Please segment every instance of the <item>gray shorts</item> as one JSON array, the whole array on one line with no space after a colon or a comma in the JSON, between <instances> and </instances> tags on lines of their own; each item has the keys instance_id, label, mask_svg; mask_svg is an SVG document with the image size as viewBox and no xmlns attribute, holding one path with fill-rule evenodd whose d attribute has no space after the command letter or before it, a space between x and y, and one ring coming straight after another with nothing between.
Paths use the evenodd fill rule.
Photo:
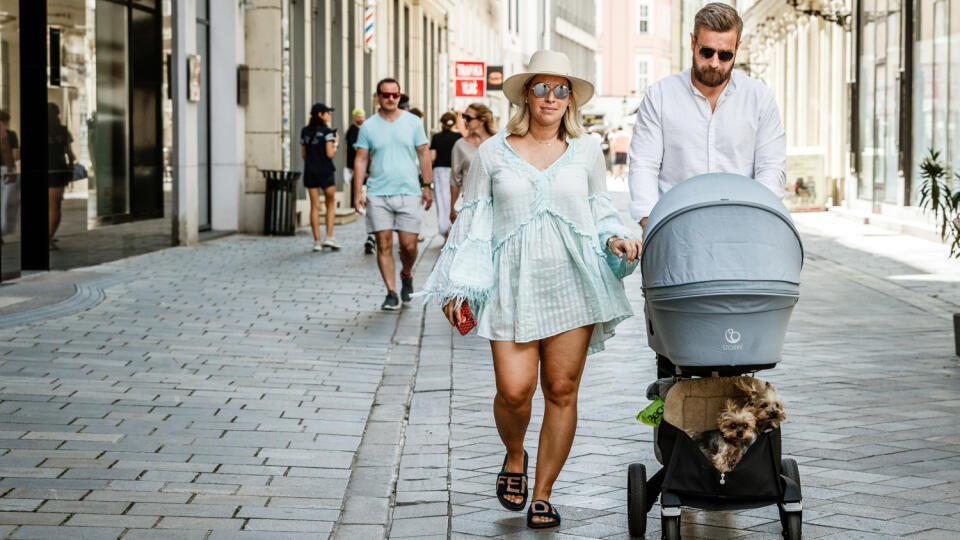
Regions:
<instances>
[{"instance_id":1,"label":"gray shorts","mask_svg":"<svg viewBox=\"0 0 960 540\"><path fill-rule=\"evenodd\" d=\"M395 230L419 234L422 215L422 211L420 205L421 197L408 195L380 196L368 195L366 202L366 221L367 231L371 233L386 230Z\"/></svg>"}]
</instances>

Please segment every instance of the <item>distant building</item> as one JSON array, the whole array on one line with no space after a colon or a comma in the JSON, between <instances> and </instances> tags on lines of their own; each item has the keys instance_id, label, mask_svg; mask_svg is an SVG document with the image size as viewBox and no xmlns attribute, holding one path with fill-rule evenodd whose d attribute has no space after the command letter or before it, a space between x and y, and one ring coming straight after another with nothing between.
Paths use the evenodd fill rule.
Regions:
<instances>
[{"instance_id":1,"label":"distant building","mask_svg":"<svg viewBox=\"0 0 960 540\"><path fill-rule=\"evenodd\" d=\"M591 114L591 120L603 116L602 124L608 127L634 123L633 115L648 86L673 73L671 62L673 52L671 46L671 0L597 0L597 18L600 22L596 60L598 98L585 109Z\"/></svg>"}]
</instances>

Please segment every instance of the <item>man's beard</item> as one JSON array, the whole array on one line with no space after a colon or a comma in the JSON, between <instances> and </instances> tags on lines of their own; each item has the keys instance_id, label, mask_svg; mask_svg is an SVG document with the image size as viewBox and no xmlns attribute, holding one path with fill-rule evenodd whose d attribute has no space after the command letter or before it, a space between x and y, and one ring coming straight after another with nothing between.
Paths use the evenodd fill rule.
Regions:
<instances>
[{"instance_id":1,"label":"man's beard","mask_svg":"<svg viewBox=\"0 0 960 540\"><path fill-rule=\"evenodd\" d=\"M702 84L709 87L717 87L722 85L730 78L733 67L732 66L727 70L715 70L709 66L699 67L696 62L696 57L693 60L693 74L696 80Z\"/></svg>"}]
</instances>

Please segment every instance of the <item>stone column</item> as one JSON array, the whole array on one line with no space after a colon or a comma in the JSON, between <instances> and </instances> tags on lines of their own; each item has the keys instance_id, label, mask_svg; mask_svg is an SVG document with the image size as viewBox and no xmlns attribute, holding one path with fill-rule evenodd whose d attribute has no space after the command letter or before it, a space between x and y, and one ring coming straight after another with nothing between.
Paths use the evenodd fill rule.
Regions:
<instances>
[{"instance_id":1,"label":"stone column","mask_svg":"<svg viewBox=\"0 0 960 540\"><path fill-rule=\"evenodd\" d=\"M282 151L281 138L282 124L281 95L282 67L281 0L256 0L254 8L247 11L244 18L245 52L249 73L250 97L245 116L245 139L246 171L242 231L256 233L262 232L265 200L265 182L260 171L264 169L280 169L282 165Z\"/></svg>"},{"instance_id":2,"label":"stone column","mask_svg":"<svg viewBox=\"0 0 960 540\"><path fill-rule=\"evenodd\" d=\"M199 198L197 168L198 164L197 117L197 103L187 101L187 55L196 53L196 11L195 0L184 0L172 3L172 23L173 33L172 56L173 67L172 71L173 117L173 161L174 187L173 198L174 214L173 218L174 240L180 245L191 245L198 241ZM209 60L203 57L204 62Z\"/></svg>"}]
</instances>

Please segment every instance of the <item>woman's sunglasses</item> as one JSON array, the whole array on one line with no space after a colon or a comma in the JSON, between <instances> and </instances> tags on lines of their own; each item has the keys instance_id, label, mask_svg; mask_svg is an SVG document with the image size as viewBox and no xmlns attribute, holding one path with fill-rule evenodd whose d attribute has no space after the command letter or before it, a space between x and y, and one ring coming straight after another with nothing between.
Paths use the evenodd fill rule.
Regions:
<instances>
[{"instance_id":1,"label":"woman's sunglasses","mask_svg":"<svg viewBox=\"0 0 960 540\"><path fill-rule=\"evenodd\" d=\"M532 90L534 95L539 98L544 98L550 93L551 88L547 83L541 82L532 86ZM560 84L552 88L555 98L560 99L566 99L570 94L570 90L566 85Z\"/></svg>"},{"instance_id":2,"label":"woman's sunglasses","mask_svg":"<svg viewBox=\"0 0 960 540\"><path fill-rule=\"evenodd\" d=\"M461 115L465 123L468 123L473 120L479 119L479 117L470 116L470 115L463 113Z\"/></svg>"},{"instance_id":3,"label":"woman's sunglasses","mask_svg":"<svg viewBox=\"0 0 960 540\"><path fill-rule=\"evenodd\" d=\"M393 99L397 99L400 97L400 93L396 92L381 92L380 95L381 97L389 99L391 98Z\"/></svg>"},{"instance_id":4,"label":"woman's sunglasses","mask_svg":"<svg viewBox=\"0 0 960 540\"><path fill-rule=\"evenodd\" d=\"M715 49L707 47L701 47L699 50L699 55L704 59L711 59L716 52L718 59L722 62L727 62L731 61L734 57L735 53L730 51L718 51Z\"/></svg>"}]
</instances>

